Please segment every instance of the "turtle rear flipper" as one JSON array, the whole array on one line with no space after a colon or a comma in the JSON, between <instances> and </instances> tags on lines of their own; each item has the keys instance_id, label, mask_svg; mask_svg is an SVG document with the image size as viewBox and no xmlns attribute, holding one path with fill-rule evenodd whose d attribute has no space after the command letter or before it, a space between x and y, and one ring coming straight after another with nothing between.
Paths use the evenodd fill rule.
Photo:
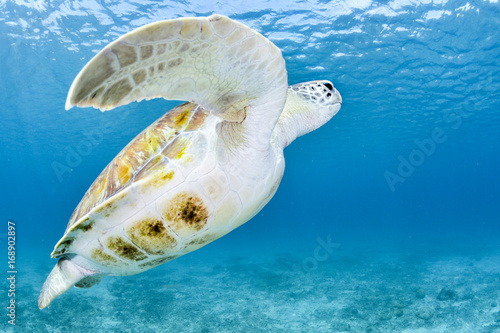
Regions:
<instances>
[{"instance_id":1,"label":"turtle rear flipper","mask_svg":"<svg viewBox=\"0 0 500 333\"><path fill-rule=\"evenodd\" d=\"M54 299L68 290L72 285L76 284L81 280L93 276L102 274L85 269L76 264L74 261L67 257L63 256L58 262L50 273L43 286L38 301L38 305L40 309L47 307ZM92 284L98 283L97 281Z\"/></svg>"}]
</instances>

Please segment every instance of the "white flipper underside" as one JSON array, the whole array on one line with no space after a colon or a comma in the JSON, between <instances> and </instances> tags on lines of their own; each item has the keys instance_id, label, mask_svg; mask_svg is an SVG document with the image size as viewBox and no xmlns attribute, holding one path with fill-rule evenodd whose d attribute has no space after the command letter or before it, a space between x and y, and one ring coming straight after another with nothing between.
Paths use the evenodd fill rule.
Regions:
<instances>
[{"instance_id":1,"label":"white flipper underside","mask_svg":"<svg viewBox=\"0 0 500 333\"><path fill-rule=\"evenodd\" d=\"M252 29L221 15L213 15L209 17L195 18L182 18L157 22L144 26L126 34L104 48L83 68L71 86L66 103L66 110L75 105L84 107L90 106L106 110L135 101L160 97L172 100L184 100L194 102L228 120L236 117L237 112L246 108L244 113L259 112L258 118L273 122L279 117L286 98L287 78L284 60L279 49L267 39Z\"/></svg>"},{"instance_id":2,"label":"white flipper underside","mask_svg":"<svg viewBox=\"0 0 500 333\"><path fill-rule=\"evenodd\" d=\"M38 305L40 309L47 307L53 300L68 290L72 285L85 278L96 274L95 272L87 270L77 265L71 260L62 257L55 266L47 278L42 288L38 301Z\"/></svg>"}]
</instances>

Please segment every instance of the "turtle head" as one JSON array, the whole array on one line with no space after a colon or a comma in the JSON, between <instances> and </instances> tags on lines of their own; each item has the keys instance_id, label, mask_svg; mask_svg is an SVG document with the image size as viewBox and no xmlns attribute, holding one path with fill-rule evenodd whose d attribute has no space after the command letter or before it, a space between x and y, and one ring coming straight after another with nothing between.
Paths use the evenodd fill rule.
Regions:
<instances>
[{"instance_id":1,"label":"turtle head","mask_svg":"<svg viewBox=\"0 0 500 333\"><path fill-rule=\"evenodd\" d=\"M342 99L339 93L330 81L324 80L312 81L293 85L288 88L286 103L273 133L273 138L279 147L283 148L287 146L298 137L308 133L318 128L327 122L340 110Z\"/></svg>"}]
</instances>

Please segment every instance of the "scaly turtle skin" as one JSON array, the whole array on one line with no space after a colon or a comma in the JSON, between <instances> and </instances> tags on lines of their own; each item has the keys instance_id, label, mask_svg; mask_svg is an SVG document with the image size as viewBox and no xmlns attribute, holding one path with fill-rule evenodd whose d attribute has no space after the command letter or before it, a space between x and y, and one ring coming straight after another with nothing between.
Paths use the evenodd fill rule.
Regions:
<instances>
[{"instance_id":1,"label":"scaly turtle skin","mask_svg":"<svg viewBox=\"0 0 500 333\"><path fill-rule=\"evenodd\" d=\"M55 247L52 257L60 259L43 285L38 306L44 308L73 285L84 288L94 285L107 275L129 275L139 273L195 250L220 237L249 220L263 208L275 193L284 172L283 149L296 138L321 126L340 110L341 96L329 81L312 81L288 87L285 63L279 49L262 35L241 24L219 14L205 18L185 18L163 21L147 25L124 35L104 48L81 71L71 86L66 103L67 110L75 105L83 107L90 106L106 110L135 101L160 97L169 99L190 101L171 110L143 131L118 154L93 183L73 213L65 233Z\"/></svg>"}]
</instances>

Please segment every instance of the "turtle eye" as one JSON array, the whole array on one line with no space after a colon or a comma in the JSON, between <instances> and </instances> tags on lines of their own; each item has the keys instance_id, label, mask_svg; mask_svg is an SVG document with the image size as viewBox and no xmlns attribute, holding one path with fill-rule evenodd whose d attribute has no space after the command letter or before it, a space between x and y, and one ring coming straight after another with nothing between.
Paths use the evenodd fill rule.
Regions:
<instances>
[{"instance_id":1,"label":"turtle eye","mask_svg":"<svg viewBox=\"0 0 500 333\"><path fill-rule=\"evenodd\" d=\"M333 86L330 82L326 82L322 84L324 85L324 86L331 91L333 90Z\"/></svg>"}]
</instances>

